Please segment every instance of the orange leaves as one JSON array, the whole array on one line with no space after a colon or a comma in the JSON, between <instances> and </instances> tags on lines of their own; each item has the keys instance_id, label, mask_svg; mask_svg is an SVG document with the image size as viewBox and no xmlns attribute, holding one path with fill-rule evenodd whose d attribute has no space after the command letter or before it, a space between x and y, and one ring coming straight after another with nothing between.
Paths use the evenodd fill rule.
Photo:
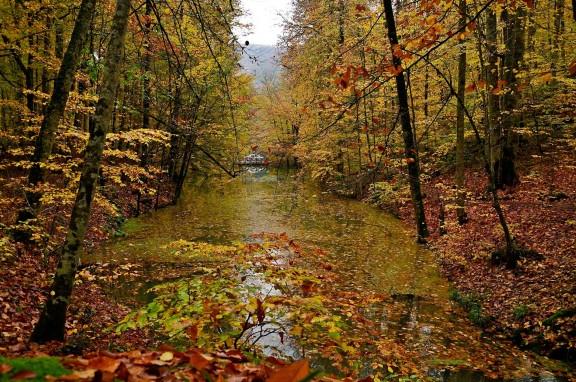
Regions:
<instances>
[{"instance_id":1,"label":"orange leaves","mask_svg":"<svg viewBox=\"0 0 576 382\"><path fill-rule=\"evenodd\" d=\"M197 323L186 328L186 333L192 342L196 342L197 338L198 340L199 329Z\"/></svg>"},{"instance_id":2,"label":"orange leaves","mask_svg":"<svg viewBox=\"0 0 576 382\"><path fill-rule=\"evenodd\" d=\"M335 80L335 84L343 89L345 89L350 85L350 81L352 72L352 67L349 66L344 73L339 73L336 79ZM337 68L333 68L333 72L337 72Z\"/></svg>"},{"instance_id":3,"label":"orange leaves","mask_svg":"<svg viewBox=\"0 0 576 382\"><path fill-rule=\"evenodd\" d=\"M548 83L553 80L553 76L552 72L545 72L538 77L538 82L544 83Z\"/></svg>"},{"instance_id":4,"label":"orange leaves","mask_svg":"<svg viewBox=\"0 0 576 382\"><path fill-rule=\"evenodd\" d=\"M120 365L120 360L104 356L99 356L101 357L94 358L89 361L88 366L90 368L99 370L105 372L114 373Z\"/></svg>"},{"instance_id":5,"label":"orange leaves","mask_svg":"<svg viewBox=\"0 0 576 382\"><path fill-rule=\"evenodd\" d=\"M262 300L258 299L256 299L257 308L256 309L256 315L259 323L262 324L264 321L266 315Z\"/></svg>"},{"instance_id":6,"label":"orange leaves","mask_svg":"<svg viewBox=\"0 0 576 382\"><path fill-rule=\"evenodd\" d=\"M393 76L395 77L399 75L403 72L403 70L402 66L399 66L389 65L385 67L385 71L389 73Z\"/></svg>"},{"instance_id":7,"label":"orange leaves","mask_svg":"<svg viewBox=\"0 0 576 382\"><path fill-rule=\"evenodd\" d=\"M571 78L576 78L576 61L573 61L573 62L569 64L568 69L568 77Z\"/></svg>"},{"instance_id":8,"label":"orange leaves","mask_svg":"<svg viewBox=\"0 0 576 382\"><path fill-rule=\"evenodd\" d=\"M192 349L185 352L172 351L143 353L139 351L135 351L127 353L107 353L86 359L70 357L62 359L63 364L74 372L57 378L63 381L87 381L91 380L108 381L120 380L125 381L166 380L241 380L247 382L265 380L275 382L299 382L309 376L310 372L308 361L302 360L289 365L279 361L274 362L270 361L257 365L248 363L246 357L238 350L229 350L212 354L206 354L196 349ZM36 374L29 371L22 371L12 376L12 379L21 380L36 378ZM0 370L11 371L4 368Z\"/></svg>"},{"instance_id":9,"label":"orange leaves","mask_svg":"<svg viewBox=\"0 0 576 382\"><path fill-rule=\"evenodd\" d=\"M523 0L528 7L532 9L535 7L535 1L533 0Z\"/></svg>"},{"instance_id":10,"label":"orange leaves","mask_svg":"<svg viewBox=\"0 0 576 382\"><path fill-rule=\"evenodd\" d=\"M12 370L12 367L10 365L6 364L0 364L0 374L3 374L7 373Z\"/></svg>"},{"instance_id":11,"label":"orange leaves","mask_svg":"<svg viewBox=\"0 0 576 382\"><path fill-rule=\"evenodd\" d=\"M474 92L477 88L477 84L475 83L473 83L466 86L465 91L466 93L470 93Z\"/></svg>"},{"instance_id":12,"label":"orange leaves","mask_svg":"<svg viewBox=\"0 0 576 382\"><path fill-rule=\"evenodd\" d=\"M11 377L11 380L27 380L36 378L37 375L34 372L30 371L24 370L17 373Z\"/></svg>"},{"instance_id":13,"label":"orange leaves","mask_svg":"<svg viewBox=\"0 0 576 382\"><path fill-rule=\"evenodd\" d=\"M204 356L203 354L198 351L191 351L186 354L189 356L189 364L198 370L202 370L207 368L211 363L211 357Z\"/></svg>"},{"instance_id":14,"label":"orange leaves","mask_svg":"<svg viewBox=\"0 0 576 382\"><path fill-rule=\"evenodd\" d=\"M346 67L346 70L342 73L338 73L338 67L333 67L330 73L338 75L334 81L337 86L343 89L346 89L351 86L357 81L362 78L367 78L371 75L366 68L362 66L353 66L351 65Z\"/></svg>"},{"instance_id":15,"label":"orange leaves","mask_svg":"<svg viewBox=\"0 0 576 382\"><path fill-rule=\"evenodd\" d=\"M350 82L351 74L351 67L348 67L346 71L340 78L340 86L345 89L346 88L347 88Z\"/></svg>"},{"instance_id":16,"label":"orange leaves","mask_svg":"<svg viewBox=\"0 0 576 382\"><path fill-rule=\"evenodd\" d=\"M268 380L268 382L299 382L305 379L310 373L309 365L307 360L301 360L289 365L284 367L274 372Z\"/></svg>"},{"instance_id":17,"label":"orange leaves","mask_svg":"<svg viewBox=\"0 0 576 382\"><path fill-rule=\"evenodd\" d=\"M506 91L506 87L508 83L506 80L498 80L496 88L492 89L491 92L492 94L497 95L501 95L505 93Z\"/></svg>"},{"instance_id":18,"label":"orange leaves","mask_svg":"<svg viewBox=\"0 0 576 382\"><path fill-rule=\"evenodd\" d=\"M392 50L393 56L402 60L407 60L412 58L413 54L405 50L405 48L399 44L397 44L392 47Z\"/></svg>"}]
</instances>

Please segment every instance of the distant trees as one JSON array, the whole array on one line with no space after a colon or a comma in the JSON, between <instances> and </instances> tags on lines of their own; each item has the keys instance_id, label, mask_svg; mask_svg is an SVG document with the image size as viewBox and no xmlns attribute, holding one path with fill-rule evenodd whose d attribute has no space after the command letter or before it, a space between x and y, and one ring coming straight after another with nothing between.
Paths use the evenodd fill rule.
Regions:
<instances>
[{"instance_id":1,"label":"distant trees","mask_svg":"<svg viewBox=\"0 0 576 382\"><path fill-rule=\"evenodd\" d=\"M43 181L44 173L43 165L51 155L58 126L64 114L70 91L76 71L89 30L90 24L95 8L96 0L82 0L68 47L64 56L55 80L51 98L45 111L39 133L36 140L32 162L28 177L28 189L25 194L26 198L26 205L19 215L18 220L22 222L35 217L41 195L36 189L38 183ZM46 41L51 40L47 34ZM46 68L43 72L46 78Z\"/></svg>"},{"instance_id":2,"label":"distant trees","mask_svg":"<svg viewBox=\"0 0 576 382\"><path fill-rule=\"evenodd\" d=\"M466 222L466 168L483 164L485 156L489 169L487 179L498 189L514 187L519 181L516 159L520 137L528 129L534 131L541 127L524 112L532 107L542 107L547 101L533 89L547 90L544 86L558 73L559 77L570 75L565 66L576 59L569 57L567 45L574 46L567 33L569 18L561 1L511 1L503 5L490 0L479 2L423 1L415 3L398 2L392 6L393 15L385 11L390 2L328 2L324 0L296 1L294 15L285 27L283 64L286 69L279 93L287 92L299 119L299 142L292 147L304 160L304 165L325 187L340 193L361 197L390 189L403 201L409 188L417 222L423 222L423 207L419 205L419 199L441 198L460 224ZM420 198L414 196L415 167L422 167L425 180L434 175L440 159L454 171L454 190L425 190ZM506 223L503 209L495 207L508 247L514 248L514 237ZM392 21L396 22L399 41L385 37ZM477 137L482 148L478 147L471 126L481 126ZM283 125L276 120L271 129L279 132ZM345 40L338 39L345 25ZM404 170L405 160L413 164ZM531 88L530 100L525 94ZM410 147L410 134L415 147ZM285 114L288 121L294 118Z\"/></svg>"}]
</instances>

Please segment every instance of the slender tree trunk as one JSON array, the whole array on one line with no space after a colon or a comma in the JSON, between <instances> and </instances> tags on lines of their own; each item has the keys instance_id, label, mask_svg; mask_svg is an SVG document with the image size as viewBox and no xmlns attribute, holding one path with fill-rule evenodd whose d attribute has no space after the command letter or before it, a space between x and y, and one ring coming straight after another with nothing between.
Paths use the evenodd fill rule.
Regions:
<instances>
[{"instance_id":1,"label":"slender tree trunk","mask_svg":"<svg viewBox=\"0 0 576 382\"><path fill-rule=\"evenodd\" d=\"M498 42L497 17L494 10L489 9L487 13L486 26L487 64L485 73L488 107L488 112L490 121L486 125L489 127L486 133L486 152L489 159L491 170L498 177L497 163L499 163L502 151L501 146L500 97L498 93L499 74L498 67L498 56L497 52Z\"/></svg>"},{"instance_id":2,"label":"slender tree trunk","mask_svg":"<svg viewBox=\"0 0 576 382\"><path fill-rule=\"evenodd\" d=\"M43 43L44 53L45 57L49 57L51 54L51 39L52 27L53 23L51 18L47 16L46 21L46 31L43 37ZM41 78L42 84L42 92L46 94L50 92L49 72L46 67L42 67L42 74Z\"/></svg>"},{"instance_id":3,"label":"slender tree trunk","mask_svg":"<svg viewBox=\"0 0 576 382\"><path fill-rule=\"evenodd\" d=\"M467 219L465 208L465 195L464 182L465 184L464 169L465 165L464 160L464 132L465 128L464 119L465 92L466 82L466 43L463 39L459 45L460 53L459 53L458 76L458 85L457 96L460 100L457 103L457 110L456 133L457 140L456 145L456 168L455 181L457 188L457 207L456 211L459 224L464 224ZM460 0L459 6L461 15L460 24L460 28L464 29L467 23L466 16L466 0Z\"/></svg>"},{"instance_id":4,"label":"slender tree trunk","mask_svg":"<svg viewBox=\"0 0 576 382\"><path fill-rule=\"evenodd\" d=\"M60 20L56 20L55 23L55 53L56 57L61 59L64 57L64 53L63 22Z\"/></svg>"},{"instance_id":5,"label":"slender tree trunk","mask_svg":"<svg viewBox=\"0 0 576 382\"><path fill-rule=\"evenodd\" d=\"M553 47L551 65L551 70L553 75L556 76L559 69L562 65L564 56L563 51L563 42L564 22L565 0L554 0L554 28Z\"/></svg>"},{"instance_id":6,"label":"slender tree trunk","mask_svg":"<svg viewBox=\"0 0 576 382\"><path fill-rule=\"evenodd\" d=\"M428 123L429 113L429 70L427 65L425 69L424 90L423 100L424 104L424 119L426 124ZM430 144L429 129L426 129L425 134L426 142L426 146L424 147L428 148Z\"/></svg>"},{"instance_id":7,"label":"slender tree trunk","mask_svg":"<svg viewBox=\"0 0 576 382\"><path fill-rule=\"evenodd\" d=\"M179 173L177 177L174 197L173 201L174 205L177 202L181 195L189 166L193 151L193 145L194 137L191 132L186 138L186 144L184 150L181 166Z\"/></svg>"},{"instance_id":8,"label":"slender tree trunk","mask_svg":"<svg viewBox=\"0 0 576 382\"><path fill-rule=\"evenodd\" d=\"M420 172L418 160L416 153L415 141L412 128L409 108L408 103L408 95L405 80L403 72L396 76L396 84L399 107L400 118L403 135L405 150L405 158L407 163L412 200L414 207L418 237L419 241L424 241L428 234L420 182ZM388 34L388 39L394 52L393 48L398 45L398 40L392 4L391 0L384 0L384 9ZM393 54L393 63L395 67L401 68L402 64L401 59Z\"/></svg>"},{"instance_id":9,"label":"slender tree trunk","mask_svg":"<svg viewBox=\"0 0 576 382\"><path fill-rule=\"evenodd\" d=\"M174 98L174 104L170 126L171 140L169 154L169 164L168 173L172 180L175 181L177 180L177 170L179 146L180 139L179 134L180 134L179 123L181 104L181 94L180 83L178 79L176 86Z\"/></svg>"},{"instance_id":10,"label":"slender tree trunk","mask_svg":"<svg viewBox=\"0 0 576 382\"><path fill-rule=\"evenodd\" d=\"M150 37L152 22L152 0L146 0L146 5L144 23L144 50L142 66L143 70L143 99L142 105L143 109L142 118L143 116L142 124L142 128L148 129L150 125L151 90L150 85L150 66L151 62L150 41Z\"/></svg>"},{"instance_id":11,"label":"slender tree trunk","mask_svg":"<svg viewBox=\"0 0 576 382\"><path fill-rule=\"evenodd\" d=\"M92 201L95 195L99 171L107 133L110 128L114 99L119 80L125 38L130 8L130 0L118 0L115 14L112 23L112 29L104 69L104 78L99 99L94 117L94 124L85 151L85 157L77 194L71 217L67 236L60 257L53 284L44 309L31 337L32 341L41 343L53 340L63 340L65 333L66 314L73 288L80 250L83 242L89 219Z\"/></svg>"},{"instance_id":12,"label":"slender tree trunk","mask_svg":"<svg viewBox=\"0 0 576 382\"><path fill-rule=\"evenodd\" d=\"M19 214L18 221L22 222L34 217L36 214L41 195L34 191L35 186L43 180L44 174L42 166L51 154L58 125L64 113L76 69L89 28L91 18L95 8L96 0L83 0L75 24L70 41L54 84L53 92L45 113L36 142L34 154L32 160L33 164L29 174L28 181L30 190L26 194L28 207Z\"/></svg>"},{"instance_id":13,"label":"slender tree trunk","mask_svg":"<svg viewBox=\"0 0 576 382\"><path fill-rule=\"evenodd\" d=\"M527 47L527 51L533 58L535 54L536 34L537 31L536 14L537 5L538 1L534 0L534 6L528 10L526 23L527 35L526 41ZM538 67L538 63L536 59L532 59L528 61L530 61L531 65L534 69Z\"/></svg>"},{"instance_id":14,"label":"slender tree trunk","mask_svg":"<svg viewBox=\"0 0 576 382\"><path fill-rule=\"evenodd\" d=\"M339 0L338 3L338 20L339 42L340 47L344 44L345 40L345 19L346 7L345 0Z\"/></svg>"},{"instance_id":15,"label":"slender tree trunk","mask_svg":"<svg viewBox=\"0 0 576 382\"><path fill-rule=\"evenodd\" d=\"M35 58L33 52L35 48L34 35L30 34L28 38L28 49L29 51L27 61L27 68L25 74L25 85L28 92L26 96L27 101L26 103L29 110L32 114L35 110L35 97L33 93L31 93L35 90L34 75L34 64ZM33 17L32 13L28 13L28 25L31 31L32 30L33 24Z\"/></svg>"}]
</instances>

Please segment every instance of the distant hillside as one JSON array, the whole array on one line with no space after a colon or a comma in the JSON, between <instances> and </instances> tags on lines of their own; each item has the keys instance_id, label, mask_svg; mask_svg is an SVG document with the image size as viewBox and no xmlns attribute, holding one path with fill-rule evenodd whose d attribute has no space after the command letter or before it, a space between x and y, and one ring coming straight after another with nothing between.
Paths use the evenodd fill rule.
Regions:
<instances>
[{"instance_id":1,"label":"distant hillside","mask_svg":"<svg viewBox=\"0 0 576 382\"><path fill-rule=\"evenodd\" d=\"M240 63L245 71L255 76L257 85L260 85L266 81L277 78L281 69L277 62L278 54L278 50L275 46L263 45L251 45L245 48Z\"/></svg>"}]
</instances>

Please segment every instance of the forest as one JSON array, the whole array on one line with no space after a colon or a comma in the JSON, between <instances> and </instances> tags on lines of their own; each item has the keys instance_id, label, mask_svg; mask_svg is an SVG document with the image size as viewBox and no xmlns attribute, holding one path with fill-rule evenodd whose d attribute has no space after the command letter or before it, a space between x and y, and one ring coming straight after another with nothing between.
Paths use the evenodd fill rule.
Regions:
<instances>
[{"instance_id":1,"label":"forest","mask_svg":"<svg viewBox=\"0 0 576 382\"><path fill-rule=\"evenodd\" d=\"M248 0L0 0L0 381L259 381L282 382L335 381L549 382L576 381L576 0L290 0L275 46L259 45L243 34L260 21L247 10Z\"/></svg>"}]
</instances>

